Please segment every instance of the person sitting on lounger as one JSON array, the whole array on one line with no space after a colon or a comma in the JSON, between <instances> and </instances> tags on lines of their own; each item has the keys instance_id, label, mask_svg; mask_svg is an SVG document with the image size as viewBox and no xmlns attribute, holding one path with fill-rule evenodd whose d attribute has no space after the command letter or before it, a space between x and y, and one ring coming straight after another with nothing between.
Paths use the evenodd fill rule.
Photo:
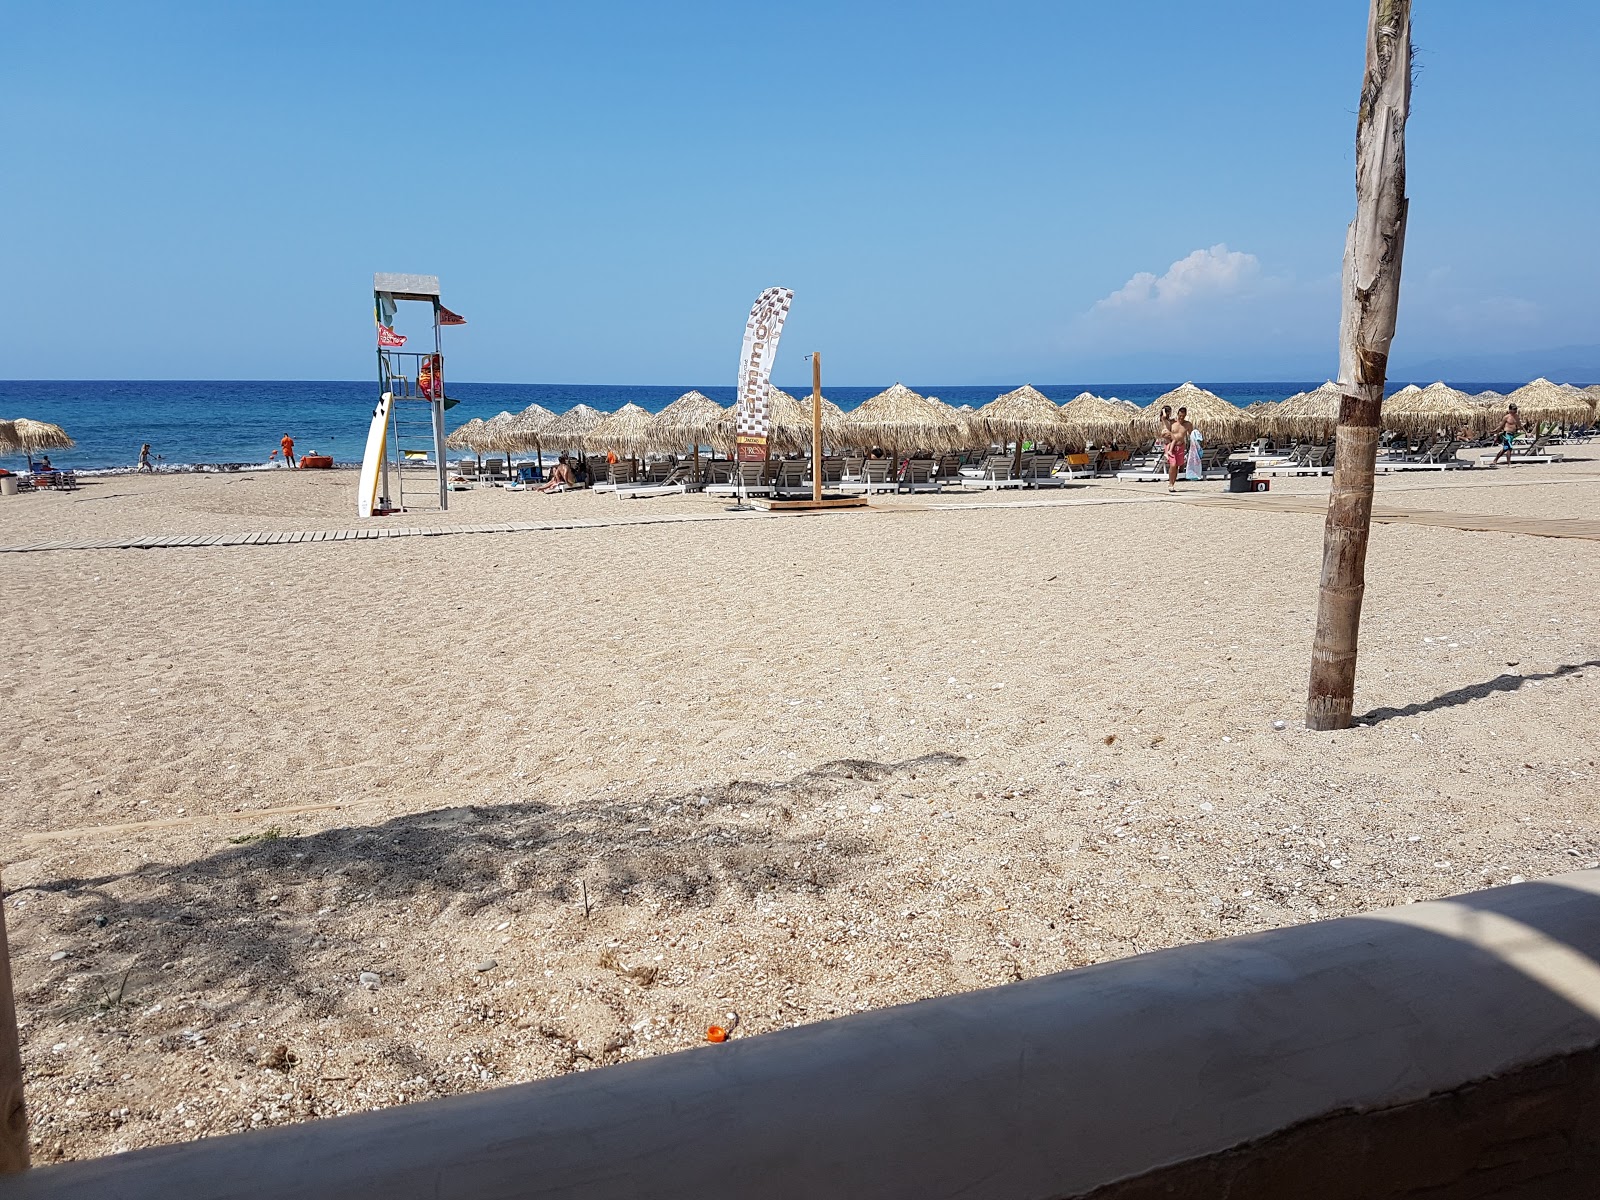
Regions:
<instances>
[{"instance_id":1,"label":"person sitting on lounger","mask_svg":"<svg viewBox=\"0 0 1600 1200\"><path fill-rule=\"evenodd\" d=\"M577 486L577 480L569 461L568 456L563 454L551 472L549 481L535 490L546 493Z\"/></svg>"},{"instance_id":2,"label":"person sitting on lounger","mask_svg":"<svg viewBox=\"0 0 1600 1200\"><path fill-rule=\"evenodd\" d=\"M1500 438L1501 447L1491 462L1490 466L1497 466L1503 454L1509 466L1517 434L1522 426L1517 404L1511 402L1504 416Z\"/></svg>"}]
</instances>

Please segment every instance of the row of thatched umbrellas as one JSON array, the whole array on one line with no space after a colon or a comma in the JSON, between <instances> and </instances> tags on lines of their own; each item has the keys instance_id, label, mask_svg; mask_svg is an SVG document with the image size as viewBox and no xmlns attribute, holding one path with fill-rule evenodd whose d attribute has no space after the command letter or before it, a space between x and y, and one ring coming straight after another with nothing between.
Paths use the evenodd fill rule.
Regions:
<instances>
[{"instance_id":1,"label":"row of thatched umbrellas","mask_svg":"<svg viewBox=\"0 0 1600 1200\"><path fill-rule=\"evenodd\" d=\"M1185 407L1210 444L1239 444L1262 434L1324 440L1338 423L1339 391L1332 382L1277 403L1261 402L1245 409L1188 382L1143 407L1085 392L1059 406L1028 384L977 408L955 407L897 384L847 413L823 399L823 441L830 447L918 449L936 452L1034 440L1060 446L1140 440L1154 436L1162 407ZM504 412L487 421L474 418L451 433L447 447L482 454L576 450L635 458L653 452L697 450L704 445L726 454L734 442L733 411L692 390L655 415L631 402L610 415L583 404L558 415L536 404L518 413ZM1384 426L1397 432L1425 436L1441 430L1470 427L1481 433L1497 427L1506 403L1517 403L1525 421L1575 425L1593 418L1600 386L1584 390L1539 379L1505 396L1485 392L1473 397L1441 383L1403 388L1384 402ZM773 387L769 396L772 449L779 454L808 451L812 436L812 404Z\"/></svg>"},{"instance_id":2,"label":"row of thatched umbrellas","mask_svg":"<svg viewBox=\"0 0 1600 1200\"><path fill-rule=\"evenodd\" d=\"M1415 438L1465 429L1480 437L1499 429L1508 404L1516 404L1523 422L1567 426L1582 424L1594 419L1600 399L1600 384L1583 389L1539 378L1507 394L1484 391L1473 396L1438 381L1425 387L1410 384L1385 399L1382 412L1384 428ZM1299 393L1278 403L1253 405L1244 411L1253 415L1264 433L1310 440L1326 440L1336 429L1340 400L1338 385L1328 382L1310 392Z\"/></svg>"},{"instance_id":3,"label":"row of thatched umbrellas","mask_svg":"<svg viewBox=\"0 0 1600 1200\"><path fill-rule=\"evenodd\" d=\"M75 445L74 440L58 425L25 418L0 419L0 455L24 452L31 453L35 452L70 448Z\"/></svg>"}]
</instances>

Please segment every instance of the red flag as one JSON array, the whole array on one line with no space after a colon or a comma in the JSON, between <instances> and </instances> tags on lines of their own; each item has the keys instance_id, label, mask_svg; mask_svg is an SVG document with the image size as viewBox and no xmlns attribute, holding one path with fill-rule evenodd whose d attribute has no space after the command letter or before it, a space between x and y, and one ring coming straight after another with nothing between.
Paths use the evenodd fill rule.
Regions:
<instances>
[{"instance_id":1,"label":"red flag","mask_svg":"<svg viewBox=\"0 0 1600 1200\"><path fill-rule=\"evenodd\" d=\"M463 325L467 323L465 318L440 305L439 310L439 322L441 326L452 326Z\"/></svg>"},{"instance_id":2,"label":"red flag","mask_svg":"<svg viewBox=\"0 0 1600 1200\"><path fill-rule=\"evenodd\" d=\"M403 335L397 334L392 327L380 325L378 329L378 346L388 348L400 348L406 344L407 338Z\"/></svg>"}]
</instances>

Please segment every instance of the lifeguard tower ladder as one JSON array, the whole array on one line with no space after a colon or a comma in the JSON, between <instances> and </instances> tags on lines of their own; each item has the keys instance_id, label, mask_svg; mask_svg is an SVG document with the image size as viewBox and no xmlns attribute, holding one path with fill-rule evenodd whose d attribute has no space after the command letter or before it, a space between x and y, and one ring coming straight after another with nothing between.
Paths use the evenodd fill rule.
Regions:
<instances>
[{"instance_id":1,"label":"lifeguard tower ladder","mask_svg":"<svg viewBox=\"0 0 1600 1200\"><path fill-rule=\"evenodd\" d=\"M379 326L378 379L380 393L393 395L380 484L380 507L390 511L447 510L449 496L444 421L446 405L444 359L442 352L440 284L436 276L374 273L374 304ZM420 301L431 305L433 332L433 351L409 351L381 344L385 327L392 331L394 301Z\"/></svg>"}]
</instances>

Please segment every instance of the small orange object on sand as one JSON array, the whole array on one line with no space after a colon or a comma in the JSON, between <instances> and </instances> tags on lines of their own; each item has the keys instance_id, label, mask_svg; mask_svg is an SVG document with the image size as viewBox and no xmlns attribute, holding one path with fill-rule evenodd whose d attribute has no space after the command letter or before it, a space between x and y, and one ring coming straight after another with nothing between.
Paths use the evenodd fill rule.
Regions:
<instances>
[{"instance_id":1,"label":"small orange object on sand","mask_svg":"<svg viewBox=\"0 0 1600 1200\"><path fill-rule=\"evenodd\" d=\"M712 1025L707 1029L706 1038L707 1042L719 1043L727 1041L729 1035L727 1030L720 1026L716 1025Z\"/></svg>"}]
</instances>

